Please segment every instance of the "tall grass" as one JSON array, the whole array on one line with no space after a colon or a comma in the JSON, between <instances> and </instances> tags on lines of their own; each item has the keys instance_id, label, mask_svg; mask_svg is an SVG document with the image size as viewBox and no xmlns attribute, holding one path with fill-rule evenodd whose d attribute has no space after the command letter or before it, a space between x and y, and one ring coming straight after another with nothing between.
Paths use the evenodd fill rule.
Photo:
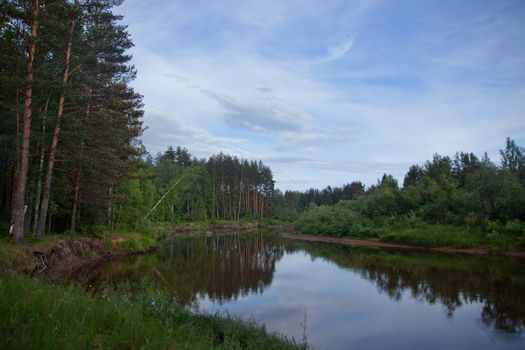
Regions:
<instances>
[{"instance_id":1,"label":"tall grass","mask_svg":"<svg viewBox=\"0 0 525 350\"><path fill-rule=\"evenodd\" d=\"M102 297L94 297L73 286L51 286L24 276L0 274L0 349L7 349L192 349L277 349L298 348L300 346L280 336L267 334L264 328L248 322L214 316L195 315L183 307L173 304L167 295L147 285L142 286L138 292L112 291L107 293Z\"/></svg>"},{"instance_id":2,"label":"tall grass","mask_svg":"<svg viewBox=\"0 0 525 350\"><path fill-rule=\"evenodd\" d=\"M381 241L396 243L402 243L424 247L441 247L446 246L458 248L465 248L486 245L487 241L482 233L465 227L441 224L422 224L415 227L398 226L394 226L383 228L380 237Z\"/></svg>"}]
</instances>

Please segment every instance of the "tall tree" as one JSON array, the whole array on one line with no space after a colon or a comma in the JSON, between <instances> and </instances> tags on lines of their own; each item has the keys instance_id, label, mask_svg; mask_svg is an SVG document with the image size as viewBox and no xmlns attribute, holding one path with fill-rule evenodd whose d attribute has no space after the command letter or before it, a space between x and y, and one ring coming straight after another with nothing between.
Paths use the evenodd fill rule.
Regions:
<instances>
[{"instance_id":1,"label":"tall tree","mask_svg":"<svg viewBox=\"0 0 525 350\"><path fill-rule=\"evenodd\" d=\"M66 94L66 88L70 73L70 66L72 46L75 29L78 18L78 1L75 1L75 5L71 13L71 22L67 41L62 78L62 86L60 95L58 100L58 104L54 130L52 137L46 175L43 189L39 216L37 226L36 224L37 229L35 233L36 237L40 239L43 237L44 233L51 191L51 186L58 143L60 132Z\"/></svg>"},{"instance_id":2,"label":"tall tree","mask_svg":"<svg viewBox=\"0 0 525 350\"><path fill-rule=\"evenodd\" d=\"M31 126L33 88L33 68L36 52L36 42L38 34L38 23L39 9L40 5L39 0L34 0L32 3L30 21L30 33L28 45L25 85L24 110L23 120L22 143L16 180L15 195L14 193L12 216L12 228L11 233L13 242L18 243L23 239L26 213L26 206L25 202L28 166L29 162L29 151Z\"/></svg>"},{"instance_id":3,"label":"tall tree","mask_svg":"<svg viewBox=\"0 0 525 350\"><path fill-rule=\"evenodd\" d=\"M506 147L504 150L500 150L501 160L501 165L503 169L511 172L518 176L521 180L525 180L525 149L517 145L513 139L507 137L506 142Z\"/></svg>"}]
</instances>

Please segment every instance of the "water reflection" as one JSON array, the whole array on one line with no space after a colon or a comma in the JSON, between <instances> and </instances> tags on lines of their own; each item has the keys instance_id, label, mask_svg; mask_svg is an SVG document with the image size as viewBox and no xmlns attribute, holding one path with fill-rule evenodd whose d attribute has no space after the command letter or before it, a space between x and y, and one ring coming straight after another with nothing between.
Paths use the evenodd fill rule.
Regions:
<instances>
[{"instance_id":1,"label":"water reflection","mask_svg":"<svg viewBox=\"0 0 525 350\"><path fill-rule=\"evenodd\" d=\"M262 293L267 286L271 284L275 269L276 262L284 256L284 243L274 238L262 235L252 235L244 238L239 235L231 236L219 236L210 238L178 239L172 240L154 255L133 257L127 259L100 265L91 266L79 272L75 279L85 285L90 285L100 289L105 284L115 284L123 280L138 282L146 277L156 280L158 284L170 290L180 303L193 304L199 294L205 294L213 301L221 303L232 300L250 293Z\"/></svg>"},{"instance_id":2,"label":"water reflection","mask_svg":"<svg viewBox=\"0 0 525 350\"><path fill-rule=\"evenodd\" d=\"M398 343L399 347L432 345L438 338L449 337L455 341L461 336L453 333L459 328L466 345L490 348L517 348L525 346L523 335L525 320L525 265L523 261L494 257L481 257L412 251L386 250L287 240L261 234L255 235L236 235L207 238L174 239L155 254L135 257L87 268L75 278L85 285L101 286L126 280L135 283L145 278L156 280L159 286L167 289L181 302L212 312L224 308L241 316L254 317L254 310L258 310L258 318L270 328L296 337L298 331L285 329L287 324L301 322L306 308L310 314L309 338L317 347L346 348L351 344L360 348L372 348L380 346L396 347L399 336L395 334L390 337L388 332L404 334L412 339L413 343ZM504 339L501 344L485 343L481 336L492 337L491 332ZM410 327L392 323L392 319L409 322ZM461 348L461 344L451 341L444 347ZM478 324L482 324L485 330L480 333ZM426 343L420 340L422 333L426 339Z\"/></svg>"},{"instance_id":3,"label":"water reflection","mask_svg":"<svg viewBox=\"0 0 525 350\"><path fill-rule=\"evenodd\" d=\"M319 257L335 263L338 267L355 271L363 278L374 283L380 293L386 293L393 301L399 301L405 291L409 291L411 297L421 302L443 305L448 317L452 317L457 309L465 304L476 303L483 303L480 319L483 323L500 331L511 333L522 333L525 328L525 265L523 261L494 257L482 257L411 251L404 251L373 249L360 249L347 246L300 242L289 242L291 251L302 249L313 257Z\"/></svg>"}]
</instances>

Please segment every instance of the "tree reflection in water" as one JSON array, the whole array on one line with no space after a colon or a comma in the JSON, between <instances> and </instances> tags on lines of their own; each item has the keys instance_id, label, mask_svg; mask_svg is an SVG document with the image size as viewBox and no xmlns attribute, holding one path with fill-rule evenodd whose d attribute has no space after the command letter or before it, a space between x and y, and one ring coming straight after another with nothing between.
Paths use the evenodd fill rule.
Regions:
<instances>
[{"instance_id":1,"label":"tree reflection in water","mask_svg":"<svg viewBox=\"0 0 525 350\"><path fill-rule=\"evenodd\" d=\"M206 296L213 302L221 304L251 294L263 293L266 288L271 285L277 262L286 255L303 250L314 259L320 258L335 264L340 268L356 272L364 279L375 284L379 293L384 293L394 301L399 301L408 293L413 299L426 303L443 305L448 317L453 317L456 310L466 304L479 303L483 305L480 318L483 324L498 331L521 334L524 330L525 320L525 265L523 261L494 257L482 257L444 254L416 251L403 251L362 248L331 244L283 240L275 236L238 234L205 238L173 239L155 254L130 258L84 269L75 278L83 284L101 286L114 284L125 280L135 284L144 279L153 279L160 286L169 290L179 302L196 306L196 301Z\"/></svg>"},{"instance_id":2,"label":"tree reflection in water","mask_svg":"<svg viewBox=\"0 0 525 350\"><path fill-rule=\"evenodd\" d=\"M242 235L236 234L204 238L174 239L161 248L156 254L133 257L100 265L86 267L76 275L75 279L84 285L94 286L95 292L100 291L106 285L115 285L122 281L127 281L135 284L144 279L154 280L160 287L168 288L180 303L193 304L199 295L207 295L212 301L220 303L236 299L251 293L262 293L267 286L271 284L276 264L284 255L284 242L264 235Z\"/></svg>"},{"instance_id":3,"label":"tree reflection in water","mask_svg":"<svg viewBox=\"0 0 525 350\"><path fill-rule=\"evenodd\" d=\"M480 319L487 326L508 333L523 333L525 326L525 262L506 258L442 254L430 252L389 250L369 248L354 248L348 246L294 241L289 243L287 250L303 249L314 257L322 258L335 263L338 267L355 271L365 279L375 283L379 292L387 294L392 300L399 301L407 290L415 300L431 304L440 304L444 306L448 317L453 317L455 311L465 304L476 303L483 303Z\"/></svg>"}]
</instances>

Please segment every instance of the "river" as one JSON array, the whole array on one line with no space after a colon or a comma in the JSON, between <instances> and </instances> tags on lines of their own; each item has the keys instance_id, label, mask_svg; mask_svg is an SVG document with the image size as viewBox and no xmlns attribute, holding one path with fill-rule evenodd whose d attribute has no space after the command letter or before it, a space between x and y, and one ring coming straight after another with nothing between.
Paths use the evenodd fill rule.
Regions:
<instances>
[{"instance_id":1,"label":"river","mask_svg":"<svg viewBox=\"0 0 525 350\"><path fill-rule=\"evenodd\" d=\"M436 253L417 251L354 247L334 244L296 241L265 234L234 234L210 237L178 238L166 242L155 254L137 256L88 267L80 271L75 279L94 291L125 281L134 284L148 278L173 295L174 299L198 312L228 314L255 321L266 326L267 330L278 332L299 341L306 339L310 346L320 349L525 349L525 261L507 258Z\"/></svg>"}]
</instances>

